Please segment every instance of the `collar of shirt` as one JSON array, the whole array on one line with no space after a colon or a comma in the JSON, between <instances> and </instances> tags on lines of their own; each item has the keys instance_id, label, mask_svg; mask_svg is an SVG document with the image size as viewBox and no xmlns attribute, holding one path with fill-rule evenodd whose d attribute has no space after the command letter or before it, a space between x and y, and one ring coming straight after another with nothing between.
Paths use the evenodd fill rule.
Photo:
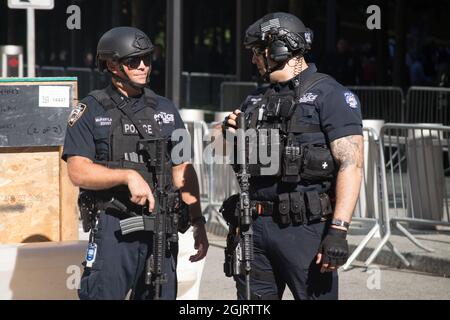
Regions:
<instances>
[{"instance_id":1,"label":"collar of shirt","mask_svg":"<svg viewBox=\"0 0 450 320\"><path fill-rule=\"evenodd\" d=\"M317 72L317 68L315 64L313 63L309 63L307 68L297 75L289 80L282 82L275 83L271 85L271 88L278 92L282 92L290 90L293 90L300 82L300 84L313 74Z\"/></svg>"},{"instance_id":2,"label":"collar of shirt","mask_svg":"<svg viewBox=\"0 0 450 320\"><path fill-rule=\"evenodd\" d=\"M117 87L112 84L111 83L111 88L116 92L119 94L122 99L128 99L132 101L137 100L139 100L143 95L143 93L141 93L138 95L130 97L127 97L120 92Z\"/></svg>"},{"instance_id":3,"label":"collar of shirt","mask_svg":"<svg viewBox=\"0 0 450 320\"><path fill-rule=\"evenodd\" d=\"M124 96L117 88L117 87L112 84L111 85L112 89L119 94L119 95L122 100L126 99L131 102L134 103L132 109L134 112L138 112L140 110L145 107L145 103L141 103L143 102L144 94L142 93L136 96L128 97ZM138 100L142 100L141 102Z\"/></svg>"}]
</instances>

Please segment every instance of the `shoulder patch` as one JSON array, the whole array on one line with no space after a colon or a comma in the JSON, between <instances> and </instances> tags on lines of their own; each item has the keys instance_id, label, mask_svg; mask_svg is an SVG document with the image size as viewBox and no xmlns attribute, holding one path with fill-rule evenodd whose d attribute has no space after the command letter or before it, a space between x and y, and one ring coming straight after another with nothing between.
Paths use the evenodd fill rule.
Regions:
<instances>
[{"instance_id":1,"label":"shoulder patch","mask_svg":"<svg viewBox=\"0 0 450 320\"><path fill-rule=\"evenodd\" d=\"M73 126L79 118L80 118L87 108L87 105L86 105L82 103L78 103L77 105L72 111L68 119L68 124L69 126Z\"/></svg>"},{"instance_id":2,"label":"shoulder patch","mask_svg":"<svg viewBox=\"0 0 450 320\"><path fill-rule=\"evenodd\" d=\"M358 102L355 96L352 92L345 92L344 95L346 103L352 108L357 108L358 104Z\"/></svg>"},{"instance_id":3,"label":"shoulder patch","mask_svg":"<svg viewBox=\"0 0 450 320\"><path fill-rule=\"evenodd\" d=\"M165 124L174 123L174 115L173 113L159 112L159 113L154 115L154 119L158 122L161 122Z\"/></svg>"}]
</instances>

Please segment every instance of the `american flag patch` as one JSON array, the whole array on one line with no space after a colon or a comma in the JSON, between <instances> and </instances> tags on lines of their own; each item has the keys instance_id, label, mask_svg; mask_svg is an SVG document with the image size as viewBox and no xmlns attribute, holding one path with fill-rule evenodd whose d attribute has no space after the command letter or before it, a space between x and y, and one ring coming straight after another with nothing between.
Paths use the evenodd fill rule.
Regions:
<instances>
[{"instance_id":1,"label":"american flag patch","mask_svg":"<svg viewBox=\"0 0 450 320\"><path fill-rule=\"evenodd\" d=\"M261 24L261 31L264 33L268 31L273 28L279 28L280 26L280 22L278 18L274 19L272 19L267 22Z\"/></svg>"}]
</instances>

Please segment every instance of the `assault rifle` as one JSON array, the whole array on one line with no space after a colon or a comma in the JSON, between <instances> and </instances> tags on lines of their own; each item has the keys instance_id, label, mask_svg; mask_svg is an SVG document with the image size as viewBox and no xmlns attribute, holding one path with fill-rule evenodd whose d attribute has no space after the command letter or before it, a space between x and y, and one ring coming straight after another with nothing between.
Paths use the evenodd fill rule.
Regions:
<instances>
[{"instance_id":1,"label":"assault rifle","mask_svg":"<svg viewBox=\"0 0 450 320\"><path fill-rule=\"evenodd\" d=\"M251 300L250 280L251 262L253 259L253 240L252 217L249 194L250 178L250 174L248 170L247 152L247 145L245 133L246 126L243 112L237 117L237 125L238 129L237 136L237 177L241 191L239 195L234 195L225 201L221 209L221 211L230 226L229 233L227 239L227 246L225 249L225 256L224 271L227 276L240 275L245 274L246 299Z\"/></svg>"}]
</instances>

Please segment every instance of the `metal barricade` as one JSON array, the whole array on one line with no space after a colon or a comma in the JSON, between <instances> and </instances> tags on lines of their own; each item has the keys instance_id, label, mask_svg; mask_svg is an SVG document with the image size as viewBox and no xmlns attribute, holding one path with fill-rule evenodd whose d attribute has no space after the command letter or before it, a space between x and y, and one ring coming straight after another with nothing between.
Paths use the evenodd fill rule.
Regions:
<instances>
[{"instance_id":1,"label":"metal barricade","mask_svg":"<svg viewBox=\"0 0 450 320\"><path fill-rule=\"evenodd\" d=\"M234 172L231 166L226 163L226 158L216 154L214 159L211 152L204 153L204 162L207 168L208 180L209 187L205 210L204 208L203 213L209 220L217 222L228 231L227 223L219 212L219 209L225 199L234 194L239 192L239 186ZM217 122L209 123L209 133L212 134L215 129L214 128ZM205 137L209 144L212 137ZM218 159L221 161L214 161Z\"/></svg>"},{"instance_id":2,"label":"metal barricade","mask_svg":"<svg viewBox=\"0 0 450 320\"><path fill-rule=\"evenodd\" d=\"M236 75L214 74L209 73L187 72L182 72L182 86L183 98L182 100L185 107L206 108L216 107L220 106L220 87L222 82L227 81L231 81L236 79Z\"/></svg>"},{"instance_id":3,"label":"metal barricade","mask_svg":"<svg viewBox=\"0 0 450 320\"><path fill-rule=\"evenodd\" d=\"M360 98L363 119L382 119L391 122L403 122L404 114L404 97L402 89L398 87L386 87L378 86L380 87L360 86L349 86L348 88L354 92Z\"/></svg>"},{"instance_id":4,"label":"metal barricade","mask_svg":"<svg viewBox=\"0 0 450 320\"><path fill-rule=\"evenodd\" d=\"M404 122L411 123L441 123L445 125L450 125L450 88L432 87L410 87L407 94L406 103L406 117Z\"/></svg>"},{"instance_id":5,"label":"metal barricade","mask_svg":"<svg viewBox=\"0 0 450 320\"><path fill-rule=\"evenodd\" d=\"M39 70L39 76L42 77L64 77L66 74L65 68L64 67L48 66L41 66Z\"/></svg>"},{"instance_id":6,"label":"metal barricade","mask_svg":"<svg viewBox=\"0 0 450 320\"><path fill-rule=\"evenodd\" d=\"M94 90L94 85L93 72L91 68L66 67L66 75L69 76L77 77L78 93L77 97L78 95L79 99L81 99L87 96L87 95L90 91Z\"/></svg>"},{"instance_id":7,"label":"metal barricade","mask_svg":"<svg viewBox=\"0 0 450 320\"><path fill-rule=\"evenodd\" d=\"M108 86L111 82L111 75L107 72L99 72L98 70L94 69L93 72L92 77L93 75L93 85L94 85L93 89L102 89Z\"/></svg>"},{"instance_id":8,"label":"metal barricade","mask_svg":"<svg viewBox=\"0 0 450 320\"><path fill-rule=\"evenodd\" d=\"M411 265L408 261L392 244L389 240L391 233L391 226L395 228L402 233L417 246L427 251L434 251L421 243L399 222L407 223L408 227L415 226L428 226L449 225L450 199L449 185L448 168L450 160L449 150L450 142L450 126L396 124L392 123L384 126L381 131L380 135L383 148L381 155L385 164L382 171L383 195L383 206L385 225L384 237L366 261L366 266L371 263L386 244L401 260L407 266ZM384 159L384 153L388 154L386 163Z\"/></svg>"},{"instance_id":9,"label":"metal barricade","mask_svg":"<svg viewBox=\"0 0 450 320\"><path fill-rule=\"evenodd\" d=\"M227 110L232 111L238 108L243 101L252 91L256 90L257 86L257 82L230 82L226 81L221 83L220 88L220 110L223 111Z\"/></svg>"},{"instance_id":10,"label":"metal barricade","mask_svg":"<svg viewBox=\"0 0 450 320\"><path fill-rule=\"evenodd\" d=\"M367 245L369 241L381 232L381 227L383 224L383 207L382 202L383 200L381 196L382 192L382 159L380 155L380 141L377 132L372 128L363 127L364 141L364 168L363 179L357 204L352 219L352 224L359 223L364 225L369 224L369 230L343 266L343 270L347 270Z\"/></svg>"},{"instance_id":11,"label":"metal barricade","mask_svg":"<svg viewBox=\"0 0 450 320\"><path fill-rule=\"evenodd\" d=\"M203 160L204 142L204 137L208 135L209 130L208 127L204 121L184 121L185 126L190 135L191 141L191 145L190 145L193 155L192 163L197 175L199 184L200 199L202 203L207 203L209 198L209 169Z\"/></svg>"}]
</instances>

